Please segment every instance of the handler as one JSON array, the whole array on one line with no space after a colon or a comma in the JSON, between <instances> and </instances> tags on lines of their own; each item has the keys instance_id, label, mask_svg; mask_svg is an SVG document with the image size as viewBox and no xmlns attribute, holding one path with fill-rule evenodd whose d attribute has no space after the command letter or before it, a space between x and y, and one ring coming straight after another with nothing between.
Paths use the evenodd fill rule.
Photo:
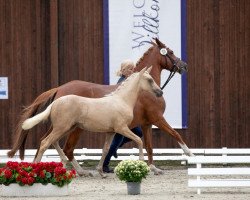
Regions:
<instances>
[{"instance_id":1,"label":"handler","mask_svg":"<svg viewBox=\"0 0 250 200\"><path fill-rule=\"evenodd\" d=\"M114 170L109 168L109 164L112 156L116 157L115 158L119 157L117 155L117 150L118 148L123 146L126 143L131 141L132 140L128 138L123 136L123 135L116 133L110 146L109 152L108 153L104 161L103 166L103 172L108 173L113 173L114 171ZM129 60L124 60L121 64L120 70L117 73L118 77L119 75L120 77L117 83L121 83L123 81L133 73L135 65L134 65L133 61ZM141 138L142 136L142 131L140 127L136 127L130 130L132 131L132 132Z\"/></svg>"}]
</instances>

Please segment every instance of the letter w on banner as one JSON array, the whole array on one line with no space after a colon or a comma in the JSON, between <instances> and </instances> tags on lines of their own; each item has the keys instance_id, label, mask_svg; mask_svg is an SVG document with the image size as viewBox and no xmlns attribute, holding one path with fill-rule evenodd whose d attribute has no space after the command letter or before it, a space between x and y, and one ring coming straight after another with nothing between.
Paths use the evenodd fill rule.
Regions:
<instances>
[{"instance_id":1,"label":"letter w on banner","mask_svg":"<svg viewBox=\"0 0 250 200\"><path fill-rule=\"evenodd\" d=\"M150 42L152 38L157 37L174 51L176 56L180 57L184 62L186 59L186 0L103 0L104 18L104 69L105 75L104 79L106 84L116 84L118 77L114 74L120 67L121 62L126 59L131 59L136 63L143 54L151 46ZM166 110L164 114L164 117L173 128L187 128L187 93L186 89L187 83L186 78L186 74L180 75L177 73L164 90L164 97L166 101ZM161 80L165 81L169 75L169 71L163 70Z\"/></svg>"}]
</instances>

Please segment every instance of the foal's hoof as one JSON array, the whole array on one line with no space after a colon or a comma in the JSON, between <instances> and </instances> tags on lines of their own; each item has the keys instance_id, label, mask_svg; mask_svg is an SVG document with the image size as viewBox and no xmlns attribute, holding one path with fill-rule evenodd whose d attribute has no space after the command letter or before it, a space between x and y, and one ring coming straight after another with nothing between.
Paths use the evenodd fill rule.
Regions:
<instances>
[{"instance_id":1,"label":"foal's hoof","mask_svg":"<svg viewBox=\"0 0 250 200\"><path fill-rule=\"evenodd\" d=\"M103 169L102 167L98 167L96 168L98 172L102 178L106 178L108 176L104 174Z\"/></svg>"},{"instance_id":2,"label":"foal's hoof","mask_svg":"<svg viewBox=\"0 0 250 200\"><path fill-rule=\"evenodd\" d=\"M99 171L99 173L102 179L103 178L107 178L107 175L102 172Z\"/></svg>"},{"instance_id":3,"label":"foal's hoof","mask_svg":"<svg viewBox=\"0 0 250 200\"><path fill-rule=\"evenodd\" d=\"M83 170L78 172L77 172L79 176L89 177L93 177L93 174L92 173L88 171Z\"/></svg>"},{"instance_id":4,"label":"foal's hoof","mask_svg":"<svg viewBox=\"0 0 250 200\"><path fill-rule=\"evenodd\" d=\"M107 178L107 175L105 174L101 174L102 179L103 178Z\"/></svg>"},{"instance_id":5,"label":"foal's hoof","mask_svg":"<svg viewBox=\"0 0 250 200\"><path fill-rule=\"evenodd\" d=\"M89 172L88 175L90 177L94 177L93 173Z\"/></svg>"},{"instance_id":6,"label":"foal's hoof","mask_svg":"<svg viewBox=\"0 0 250 200\"><path fill-rule=\"evenodd\" d=\"M156 165L150 165L150 170L153 171L154 175L160 175L164 174L164 171L156 167L154 166Z\"/></svg>"},{"instance_id":7,"label":"foal's hoof","mask_svg":"<svg viewBox=\"0 0 250 200\"><path fill-rule=\"evenodd\" d=\"M164 174L163 170L156 168L155 172L154 170L154 175L163 175Z\"/></svg>"}]
</instances>

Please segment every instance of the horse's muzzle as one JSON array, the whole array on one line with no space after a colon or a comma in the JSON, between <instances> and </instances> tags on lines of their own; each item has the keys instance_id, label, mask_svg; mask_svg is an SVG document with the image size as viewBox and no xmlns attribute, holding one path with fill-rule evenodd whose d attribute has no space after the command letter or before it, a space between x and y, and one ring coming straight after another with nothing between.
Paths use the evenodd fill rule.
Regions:
<instances>
[{"instance_id":1,"label":"horse's muzzle","mask_svg":"<svg viewBox=\"0 0 250 200\"><path fill-rule=\"evenodd\" d=\"M178 69L178 73L182 74L188 71L188 67L187 63L184 62L184 61L180 61L182 62L179 62Z\"/></svg>"}]
</instances>

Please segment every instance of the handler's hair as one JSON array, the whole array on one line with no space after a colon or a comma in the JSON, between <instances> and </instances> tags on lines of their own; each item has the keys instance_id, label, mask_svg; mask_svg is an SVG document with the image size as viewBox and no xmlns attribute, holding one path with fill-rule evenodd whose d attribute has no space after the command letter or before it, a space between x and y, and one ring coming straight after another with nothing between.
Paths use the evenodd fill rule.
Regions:
<instances>
[{"instance_id":1,"label":"handler's hair","mask_svg":"<svg viewBox=\"0 0 250 200\"><path fill-rule=\"evenodd\" d=\"M121 63L121 67L120 68L116 73L117 76L122 76L123 72L124 71L129 67L133 66L134 69L135 65L133 61L128 59L127 59L125 60Z\"/></svg>"}]
</instances>

